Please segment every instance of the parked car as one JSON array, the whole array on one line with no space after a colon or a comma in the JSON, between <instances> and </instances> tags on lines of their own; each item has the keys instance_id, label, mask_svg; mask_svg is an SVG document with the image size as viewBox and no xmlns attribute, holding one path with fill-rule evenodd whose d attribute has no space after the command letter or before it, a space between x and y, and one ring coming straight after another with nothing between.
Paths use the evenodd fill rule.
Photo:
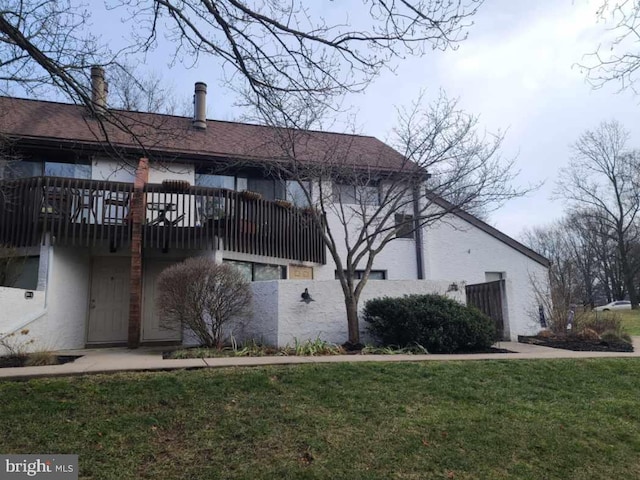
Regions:
<instances>
[{"instance_id":1,"label":"parked car","mask_svg":"<svg viewBox=\"0 0 640 480\"><path fill-rule=\"evenodd\" d=\"M632 307L630 301L615 301L609 303L605 305L599 306L594 308L594 311L598 311L621 310L630 310Z\"/></svg>"}]
</instances>

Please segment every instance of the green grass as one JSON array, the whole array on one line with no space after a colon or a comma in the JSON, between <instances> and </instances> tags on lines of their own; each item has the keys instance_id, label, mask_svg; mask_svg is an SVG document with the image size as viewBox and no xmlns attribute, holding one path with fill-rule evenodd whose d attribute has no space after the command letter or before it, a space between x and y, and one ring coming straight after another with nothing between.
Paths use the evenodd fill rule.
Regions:
<instances>
[{"instance_id":1,"label":"green grass","mask_svg":"<svg viewBox=\"0 0 640 480\"><path fill-rule=\"evenodd\" d=\"M640 335L640 310L623 310L615 312L621 316L623 326L629 335L636 336Z\"/></svg>"},{"instance_id":2,"label":"green grass","mask_svg":"<svg viewBox=\"0 0 640 480\"><path fill-rule=\"evenodd\" d=\"M32 380L27 382L0 382L0 453L76 453L80 455L80 479L162 479L336 479L587 479L640 478L640 359L585 360L452 362L343 364L118 374Z\"/></svg>"}]
</instances>

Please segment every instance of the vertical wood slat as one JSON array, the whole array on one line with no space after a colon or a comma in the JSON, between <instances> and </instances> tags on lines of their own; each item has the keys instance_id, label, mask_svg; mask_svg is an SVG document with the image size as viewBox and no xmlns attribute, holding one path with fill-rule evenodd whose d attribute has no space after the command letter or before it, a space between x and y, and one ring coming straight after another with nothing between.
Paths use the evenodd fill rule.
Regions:
<instances>
[{"instance_id":1,"label":"vertical wood slat","mask_svg":"<svg viewBox=\"0 0 640 480\"><path fill-rule=\"evenodd\" d=\"M467 285L465 291L467 298L467 304L475 307L494 320L498 333L502 339L504 328L504 321L502 308L503 304L502 296L504 279L499 281L487 282L479 284Z\"/></svg>"},{"instance_id":2,"label":"vertical wood slat","mask_svg":"<svg viewBox=\"0 0 640 480\"><path fill-rule=\"evenodd\" d=\"M146 199L175 204L176 210L167 214L167 221L151 226L147 220L154 217L145 211L143 234L145 246L188 248L219 248L219 241L223 242L226 250L305 261L324 263L326 254L318 228L307 214L295 208L286 208L264 199L250 199L235 191L202 187L191 187L184 192L168 192L160 185L147 185L145 191ZM50 177L39 177L32 179L2 181L11 198L3 203L0 221L0 242L27 245L43 241L45 232L51 232L54 244L64 244L90 246L102 241L114 242L117 247L127 245L131 239L130 202L133 186L127 183ZM113 200L113 204L107 204L107 198Z\"/></svg>"}]
</instances>

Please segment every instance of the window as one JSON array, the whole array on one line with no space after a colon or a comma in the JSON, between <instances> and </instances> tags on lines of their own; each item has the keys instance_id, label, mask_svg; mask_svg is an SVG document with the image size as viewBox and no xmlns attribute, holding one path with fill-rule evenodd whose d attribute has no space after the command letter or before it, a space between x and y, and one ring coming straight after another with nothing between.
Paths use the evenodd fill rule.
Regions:
<instances>
[{"instance_id":1,"label":"window","mask_svg":"<svg viewBox=\"0 0 640 480\"><path fill-rule=\"evenodd\" d=\"M44 176L60 177L82 179L91 179L91 165L82 163L66 163L45 161L44 168Z\"/></svg>"},{"instance_id":2,"label":"window","mask_svg":"<svg viewBox=\"0 0 640 480\"><path fill-rule=\"evenodd\" d=\"M263 199L271 201L278 199L285 200L285 187L284 182L276 179L260 178L247 178L247 190L261 194Z\"/></svg>"},{"instance_id":3,"label":"window","mask_svg":"<svg viewBox=\"0 0 640 480\"><path fill-rule=\"evenodd\" d=\"M334 202L340 202L343 204L379 205L380 200L379 189L377 185L354 185L334 183L333 186L333 190Z\"/></svg>"},{"instance_id":4,"label":"window","mask_svg":"<svg viewBox=\"0 0 640 480\"><path fill-rule=\"evenodd\" d=\"M4 166L0 165L0 178L12 179L19 178L26 178L38 176L41 176L43 172L41 162L28 161L10 161L4 164Z\"/></svg>"},{"instance_id":5,"label":"window","mask_svg":"<svg viewBox=\"0 0 640 480\"><path fill-rule=\"evenodd\" d=\"M369 280L386 280L386 270L371 270L369 274ZM356 270L354 273L354 277L357 279L362 279L364 275L364 270ZM335 273L335 279L339 279L337 270Z\"/></svg>"},{"instance_id":6,"label":"window","mask_svg":"<svg viewBox=\"0 0 640 480\"><path fill-rule=\"evenodd\" d=\"M249 262L230 260L223 260L223 262L231 265L238 269L243 275L246 280L251 281L256 281L277 280L286 278L286 267L281 265L275 265Z\"/></svg>"},{"instance_id":7,"label":"window","mask_svg":"<svg viewBox=\"0 0 640 480\"><path fill-rule=\"evenodd\" d=\"M212 188L223 188L233 190L235 189L235 177L226 175L200 174L196 174L195 182L197 186Z\"/></svg>"},{"instance_id":8,"label":"window","mask_svg":"<svg viewBox=\"0 0 640 480\"><path fill-rule=\"evenodd\" d=\"M405 214L395 214L396 238L400 238L413 239L415 230L413 220L413 216Z\"/></svg>"},{"instance_id":9,"label":"window","mask_svg":"<svg viewBox=\"0 0 640 480\"><path fill-rule=\"evenodd\" d=\"M39 256L31 256L27 257L19 257L10 262L6 268L5 284L0 286L6 286L29 290L36 290L38 281L39 260Z\"/></svg>"},{"instance_id":10,"label":"window","mask_svg":"<svg viewBox=\"0 0 640 480\"><path fill-rule=\"evenodd\" d=\"M299 208L310 207L305 191L311 194L311 185L309 181L301 182L304 185L302 185L297 181L290 180L286 182L286 199L290 202L295 206Z\"/></svg>"}]
</instances>

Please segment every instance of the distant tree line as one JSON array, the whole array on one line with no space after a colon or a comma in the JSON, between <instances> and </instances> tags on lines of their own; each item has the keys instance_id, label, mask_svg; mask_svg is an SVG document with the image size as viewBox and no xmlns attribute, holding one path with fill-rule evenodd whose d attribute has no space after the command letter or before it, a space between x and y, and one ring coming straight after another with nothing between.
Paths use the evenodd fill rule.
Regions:
<instances>
[{"instance_id":1,"label":"distant tree line","mask_svg":"<svg viewBox=\"0 0 640 480\"><path fill-rule=\"evenodd\" d=\"M638 287L640 280L640 151L627 146L629 134L617 121L602 122L597 129L585 132L573 146L574 154L568 166L562 170L556 187L556 197L567 201L567 212L564 218L548 226L535 228L525 233L524 240L529 246L551 260L550 276L553 302L559 306L573 304L591 306L629 298L634 308L638 308Z\"/></svg>"}]
</instances>

